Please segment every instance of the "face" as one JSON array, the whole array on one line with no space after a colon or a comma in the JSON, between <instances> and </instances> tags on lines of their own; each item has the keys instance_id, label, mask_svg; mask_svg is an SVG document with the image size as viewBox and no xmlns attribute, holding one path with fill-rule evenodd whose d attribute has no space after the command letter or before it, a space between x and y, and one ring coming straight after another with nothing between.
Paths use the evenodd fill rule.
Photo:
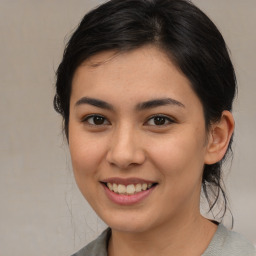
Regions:
<instances>
[{"instance_id":1,"label":"face","mask_svg":"<svg viewBox=\"0 0 256 256\"><path fill-rule=\"evenodd\" d=\"M101 53L84 62L76 71L73 80L70 104L69 143L74 174L79 189L95 211L112 229L131 232L143 232L189 218L199 215L199 203L201 183L203 168L207 151L207 137L202 105L199 99L192 89L189 81L162 52L152 46L148 46L126 53L116 54L112 51Z\"/></svg>"}]
</instances>

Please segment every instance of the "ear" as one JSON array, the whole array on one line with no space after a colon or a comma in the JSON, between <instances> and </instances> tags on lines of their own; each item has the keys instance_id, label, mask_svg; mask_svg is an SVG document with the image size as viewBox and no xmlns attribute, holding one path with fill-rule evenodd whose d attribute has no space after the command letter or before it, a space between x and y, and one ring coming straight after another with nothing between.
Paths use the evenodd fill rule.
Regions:
<instances>
[{"instance_id":1,"label":"ear","mask_svg":"<svg viewBox=\"0 0 256 256\"><path fill-rule=\"evenodd\" d=\"M227 112L226 110L222 112L222 116L220 120L216 123L212 124L209 132L207 146L207 151L205 157L205 164L212 164L216 163L221 160L224 156L226 152L232 135L234 130L234 120L232 115L228 110Z\"/></svg>"}]
</instances>

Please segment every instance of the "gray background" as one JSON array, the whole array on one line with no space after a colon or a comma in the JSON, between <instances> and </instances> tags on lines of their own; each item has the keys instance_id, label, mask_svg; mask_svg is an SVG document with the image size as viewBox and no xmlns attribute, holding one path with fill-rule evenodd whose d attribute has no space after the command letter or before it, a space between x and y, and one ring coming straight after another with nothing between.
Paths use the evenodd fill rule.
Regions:
<instances>
[{"instance_id":1,"label":"gray background","mask_svg":"<svg viewBox=\"0 0 256 256\"><path fill-rule=\"evenodd\" d=\"M24 255L28 256L59 255L69 255L99 234L104 225L95 215L80 194L74 183L67 145L61 133L61 118L53 111L52 102L54 91L55 71L60 60L65 42L84 14L101 1L85 0L56 0L33 1L29 0L0 0L0 124L0 224L0 256ZM228 180L226 184L235 221L234 229L242 233L256 245L256 165L255 161L256 141L256 90L255 86L256 76L256 34L255 30L256 20L256 0L193 0L197 5L209 15L222 32L232 53L232 58L237 72L239 88L239 95L236 101L234 112L236 123L234 150L234 158L231 168L228 164L226 170Z\"/></svg>"}]
</instances>

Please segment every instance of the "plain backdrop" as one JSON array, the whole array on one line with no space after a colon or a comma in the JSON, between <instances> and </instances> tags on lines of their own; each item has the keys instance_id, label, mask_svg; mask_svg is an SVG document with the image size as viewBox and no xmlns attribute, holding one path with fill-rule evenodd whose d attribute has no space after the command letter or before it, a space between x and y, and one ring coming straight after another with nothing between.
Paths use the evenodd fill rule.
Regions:
<instances>
[{"instance_id":1,"label":"plain backdrop","mask_svg":"<svg viewBox=\"0 0 256 256\"><path fill-rule=\"evenodd\" d=\"M61 119L53 110L52 103L54 92L55 72L58 66L66 42L85 13L103 1L89 0L42 0L0 0L0 7L0 161L0 256L36 256L70 255L99 234L104 226L79 193L73 178L68 149L61 131ZM256 73L255 69L256 63L256 0L193 0L199 7L204 10L220 29L230 49L238 79L239 95L236 100L234 111L236 123L233 164L226 167L227 179L226 184L235 221L234 228L256 244L256 153Z\"/></svg>"}]
</instances>

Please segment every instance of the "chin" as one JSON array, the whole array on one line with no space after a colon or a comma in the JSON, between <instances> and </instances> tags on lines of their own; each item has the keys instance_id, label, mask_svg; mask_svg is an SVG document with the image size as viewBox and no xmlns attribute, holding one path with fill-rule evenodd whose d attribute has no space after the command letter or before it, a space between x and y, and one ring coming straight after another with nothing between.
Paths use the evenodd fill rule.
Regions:
<instances>
[{"instance_id":1,"label":"chin","mask_svg":"<svg viewBox=\"0 0 256 256\"><path fill-rule=\"evenodd\" d=\"M112 229L120 232L139 233L147 231L153 228L154 224L153 218L144 214L141 211L138 215L138 212L132 213L131 213L127 211L121 213L111 214L111 216L100 216L105 223ZM112 217L115 216L114 218Z\"/></svg>"}]
</instances>

